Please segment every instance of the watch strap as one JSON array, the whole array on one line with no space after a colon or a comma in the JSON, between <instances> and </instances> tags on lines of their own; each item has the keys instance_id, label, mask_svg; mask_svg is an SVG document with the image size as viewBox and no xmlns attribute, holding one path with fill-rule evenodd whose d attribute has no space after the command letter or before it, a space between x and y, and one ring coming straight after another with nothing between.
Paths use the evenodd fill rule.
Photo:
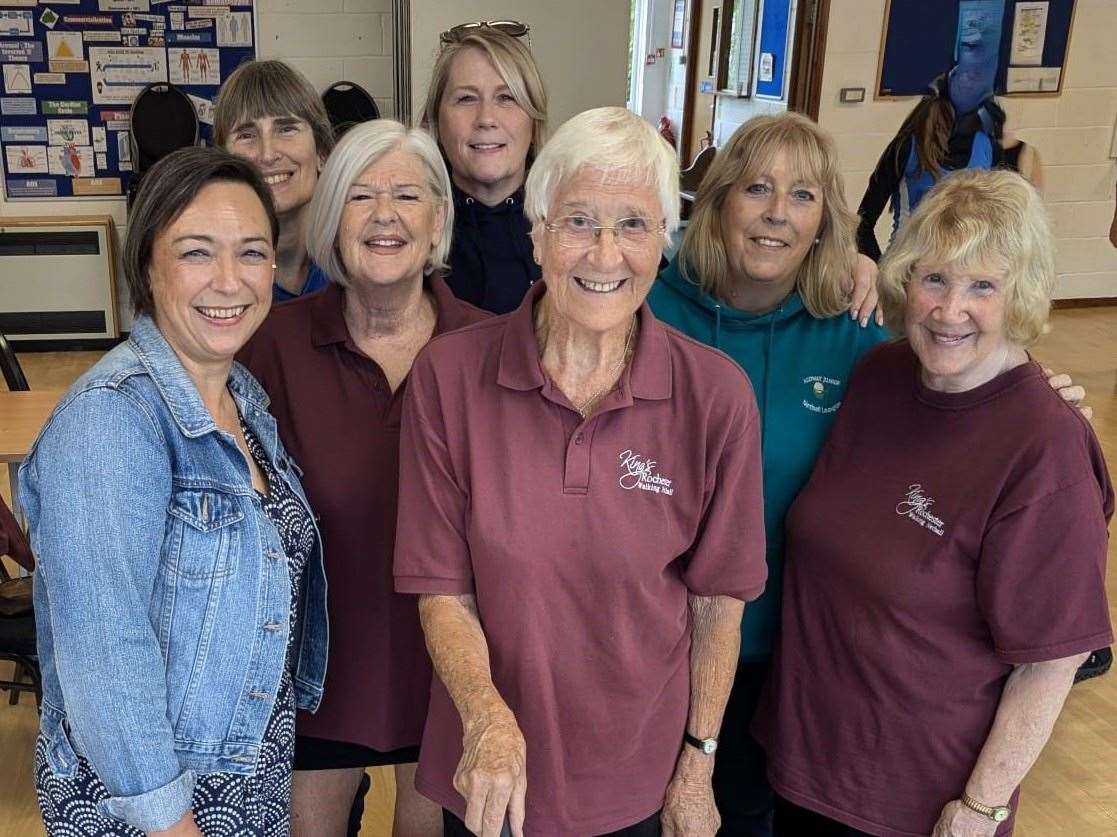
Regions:
<instances>
[{"instance_id":1,"label":"watch strap","mask_svg":"<svg viewBox=\"0 0 1117 837\"><path fill-rule=\"evenodd\" d=\"M707 747L707 742L713 742L716 748L717 738L701 739L696 737L684 730L684 739L685 743L695 748L704 753L708 754L712 751Z\"/></svg>"},{"instance_id":2,"label":"watch strap","mask_svg":"<svg viewBox=\"0 0 1117 837\"><path fill-rule=\"evenodd\" d=\"M1007 813L1011 813L1011 809L1006 806L991 806L974 799L964 792L961 797L961 803L966 807L995 821L1000 822L1007 818Z\"/></svg>"}]
</instances>

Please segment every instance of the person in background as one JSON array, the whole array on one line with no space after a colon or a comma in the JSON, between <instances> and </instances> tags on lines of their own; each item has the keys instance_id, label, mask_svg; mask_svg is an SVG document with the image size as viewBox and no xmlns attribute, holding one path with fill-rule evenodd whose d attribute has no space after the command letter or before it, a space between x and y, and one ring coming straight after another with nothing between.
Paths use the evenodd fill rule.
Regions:
<instances>
[{"instance_id":1,"label":"person in background","mask_svg":"<svg viewBox=\"0 0 1117 837\"><path fill-rule=\"evenodd\" d=\"M497 837L506 818L512 835L680 835L712 837L719 823L709 783L717 732L736 661L741 609L764 585L758 418L747 378L731 360L659 323L643 303L657 270L665 238L678 224L677 157L650 124L623 108L600 108L575 115L547 143L527 179L526 202L543 276L515 312L434 339L416 360L404 407L395 588L418 595L421 620L436 672L416 783L420 791L443 806L446 834Z\"/></svg>"},{"instance_id":2,"label":"person in background","mask_svg":"<svg viewBox=\"0 0 1117 837\"><path fill-rule=\"evenodd\" d=\"M457 296L498 315L515 309L541 273L532 256L529 223L523 212L523 188L526 174L546 137L547 96L538 66L524 41L528 26L511 20L457 25L441 34L441 49L434 67L420 123L437 138L451 174L455 214L448 283Z\"/></svg>"},{"instance_id":3,"label":"person in background","mask_svg":"<svg viewBox=\"0 0 1117 837\"><path fill-rule=\"evenodd\" d=\"M359 830L361 808L350 809L368 766L395 765L396 789L394 836L427 837L441 832L441 810L414 791L414 773L429 699L431 672L414 597L394 593L392 573L398 486L400 412L414 355L435 335L476 322L489 315L454 297L443 280L453 218L449 178L436 145L423 129L408 130L393 120L374 120L350 128L327 161L307 214L308 250L333 280L323 292L278 307L238 357L256 375L270 396L281 439L302 465L307 493L322 519L330 617L329 661L323 702L316 714L298 714L293 807L293 834L332 837Z\"/></svg>"},{"instance_id":4,"label":"person in background","mask_svg":"<svg viewBox=\"0 0 1117 837\"><path fill-rule=\"evenodd\" d=\"M1044 332L1055 282L1054 241L1039 193L1013 172L969 170L945 177L913 213L880 263L887 323L906 338L873 350L855 371L842 409L808 482L787 515L787 566L782 623L772 675L753 728L769 752L769 776L777 794L775 834L787 837L930 834L939 837L1011 836L1020 785L1047 742L1079 666L1090 650L1113 641L1105 590L1108 521L1114 512L1114 494L1100 445L1088 421L1054 392L1026 351Z\"/></svg>"},{"instance_id":5,"label":"person in background","mask_svg":"<svg viewBox=\"0 0 1117 837\"><path fill-rule=\"evenodd\" d=\"M884 150L871 177L858 210L859 220L857 239L859 252L879 261L882 252L875 233L875 226L887 203L891 202L893 217L893 235L930 188L948 172L970 168L1005 168L1022 173L1039 191L1043 187L1042 166L1038 152L1032 145L1005 137L1005 113L993 96L993 71L961 64L932 82L930 91L909 114L895 137Z\"/></svg>"},{"instance_id":6,"label":"person in background","mask_svg":"<svg viewBox=\"0 0 1117 837\"><path fill-rule=\"evenodd\" d=\"M39 804L48 835L271 837L288 833L295 708L313 711L321 699L326 657L326 601L320 537L293 463L279 440L263 389L233 357L265 319L271 305L273 261L279 228L268 188L254 166L219 149L186 148L162 158L143 179L133 208L123 262L136 317L130 335L74 384L56 408L20 469L20 485L38 565L33 588L44 696L34 770Z\"/></svg>"},{"instance_id":7,"label":"person in background","mask_svg":"<svg viewBox=\"0 0 1117 837\"><path fill-rule=\"evenodd\" d=\"M255 60L243 64L231 73L219 90L214 113L214 143L232 153L250 160L258 166L271 191L280 223L273 296L275 301L284 301L319 290L327 284L328 278L309 257L305 245L307 212L322 165L333 147L334 139L328 117L319 96L309 81L290 65L278 60Z\"/></svg>"}]
</instances>

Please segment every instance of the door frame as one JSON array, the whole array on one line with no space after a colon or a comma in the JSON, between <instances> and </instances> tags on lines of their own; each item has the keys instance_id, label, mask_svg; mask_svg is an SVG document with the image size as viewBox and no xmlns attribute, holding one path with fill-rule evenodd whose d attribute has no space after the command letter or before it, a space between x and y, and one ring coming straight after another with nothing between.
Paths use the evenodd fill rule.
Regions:
<instances>
[{"instance_id":1,"label":"door frame","mask_svg":"<svg viewBox=\"0 0 1117 837\"><path fill-rule=\"evenodd\" d=\"M802 113L817 121L820 108L828 26L831 4L830 0L798 0L793 42L792 62L788 98L788 109Z\"/></svg>"}]
</instances>

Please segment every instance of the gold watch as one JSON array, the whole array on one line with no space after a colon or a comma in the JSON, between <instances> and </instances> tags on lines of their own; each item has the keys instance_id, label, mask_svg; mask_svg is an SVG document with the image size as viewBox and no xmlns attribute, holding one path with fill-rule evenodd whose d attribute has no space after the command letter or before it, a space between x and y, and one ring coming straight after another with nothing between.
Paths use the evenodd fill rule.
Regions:
<instances>
[{"instance_id":1,"label":"gold watch","mask_svg":"<svg viewBox=\"0 0 1117 837\"><path fill-rule=\"evenodd\" d=\"M1012 812L1012 809L1006 806L989 806L974 799L964 792L960 801L966 807L991 819L997 823L1001 823L1008 819Z\"/></svg>"}]
</instances>

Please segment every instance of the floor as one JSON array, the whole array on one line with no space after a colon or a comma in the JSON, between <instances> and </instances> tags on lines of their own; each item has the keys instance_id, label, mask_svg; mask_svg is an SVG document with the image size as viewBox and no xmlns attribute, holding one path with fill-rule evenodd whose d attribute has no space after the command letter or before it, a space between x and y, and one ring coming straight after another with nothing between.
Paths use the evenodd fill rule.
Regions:
<instances>
[{"instance_id":1,"label":"floor","mask_svg":"<svg viewBox=\"0 0 1117 837\"><path fill-rule=\"evenodd\" d=\"M1117 677L1115 673L1078 685L1073 690L1049 744L1025 782L1016 837L1089 837L1117 834ZM1111 472L1117 477L1117 306L1055 311L1051 331L1033 352L1044 364L1069 373L1089 391L1088 401L1095 410L1093 422L1109 460ZM25 697L18 706L0 705L0 837L34 837L42 834L30 778L30 764L37 720L32 700ZM22 355L21 359L32 388L65 387L98 358L100 353L46 353ZM395 786L388 770L372 770L373 784L366 811L362 837L389 837ZM1107 586L1112 618L1117 622L1117 538L1111 540ZM7 480L0 478L0 492L7 493ZM1117 534L1117 523L1110 532Z\"/></svg>"}]
</instances>

